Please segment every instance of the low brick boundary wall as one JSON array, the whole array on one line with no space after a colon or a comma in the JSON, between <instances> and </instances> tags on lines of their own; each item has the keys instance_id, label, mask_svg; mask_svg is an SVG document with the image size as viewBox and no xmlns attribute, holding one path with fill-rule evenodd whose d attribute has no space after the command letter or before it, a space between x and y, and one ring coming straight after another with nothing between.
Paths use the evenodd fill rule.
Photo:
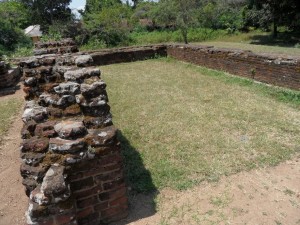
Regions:
<instances>
[{"instance_id":1,"label":"low brick boundary wall","mask_svg":"<svg viewBox=\"0 0 300 225\"><path fill-rule=\"evenodd\" d=\"M100 76L100 70L93 66L93 58L89 55L53 55L37 56L20 62L23 74L25 96L26 102L22 118L24 125L21 133L23 141L20 148L22 161L21 172L29 201L29 206L26 214L27 224L47 224L51 225L74 224L82 225L101 224L118 220L127 216L128 212L128 202L124 178L120 144L117 138L117 130L113 125L106 90L106 85Z\"/></svg>"},{"instance_id":2,"label":"low brick boundary wall","mask_svg":"<svg viewBox=\"0 0 300 225\"><path fill-rule=\"evenodd\" d=\"M90 54L93 58L95 66L96 65L100 65L98 66L105 65L119 63L138 61L145 60L157 57L166 57L167 55L167 49L165 45L153 45L149 46L129 47L110 49L106 49L98 51L90 51L86 53Z\"/></svg>"},{"instance_id":3,"label":"low brick boundary wall","mask_svg":"<svg viewBox=\"0 0 300 225\"><path fill-rule=\"evenodd\" d=\"M78 48L74 40L70 38L68 38L60 41L56 41L40 42L35 43L35 47L34 52L33 50L34 55L55 54L75 53L78 52Z\"/></svg>"},{"instance_id":4,"label":"low brick boundary wall","mask_svg":"<svg viewBox=\"0 0 300 225\"><path fill-rule=\"evenodd\" d=\"M178 45L167 45L167 55L178 60L183 61L210 68L228 72L232 74L253 79L257 81L279 86L300 90L300 57L291 57L260 54L256 54L250 51L224 49L202 46Z\"/></svg>"},{"instance_id":5,"label":"low brick boundary wall","mask_svg":"<svg viewBox=\"0 0 300 225\"><path fill-rule=\"evenodd\" d=\"M129 47L86 52L92 55L95 65L104 65L118 63L131 62L140 60L144 60L157 57L166 57L168 56L178 60L183 61L217 70L221 70L236 75L256 80L257 81L288 88L300 90L300 57L262 54L257 54L250 51L216 48L208 46L178 45L150 45L152 46Z\"/></svg>"}]
</instances>

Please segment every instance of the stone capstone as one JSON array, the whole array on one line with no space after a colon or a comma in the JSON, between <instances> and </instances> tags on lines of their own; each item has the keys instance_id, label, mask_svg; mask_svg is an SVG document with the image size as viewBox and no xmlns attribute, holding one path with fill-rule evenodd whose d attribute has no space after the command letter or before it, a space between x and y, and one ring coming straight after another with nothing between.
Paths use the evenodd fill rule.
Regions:
<instances>
[{"instance_id":1,"label":"stone capstone","mask_svg":"<svg viewBox=\"0 0 300 225\"><path fill-rule=\"evenodd\" d=\"M49 142L49 150L50 150L56 153L66 154L69 153L75 153L81 151L85 151L86 144L83 139L69 140L67 140L59 138L51 138Z\"/></svg>"},{"instance_id":2,"label":"stone capstone","mask_svg":"<svg viewBox=\"0 0 300 225\"><path fill-rule=\"evenodd\" d=\"M55 125L54 129L58 134L60 138L65 139L75 139L84 136L87 132L87 131L83 123L83 122L72 121L68 120L70 121L63 121Z\"/></svg>"},{"instance_id":3,"label":"stone capstone","mask_svg":"<svg viewBox=\"0 0 300 225\"><path fill-rule=\"evenodd\" d=\"M113 145L117 143L117 130L114 126L110 126L102 129L94 129L88 130L89 134L87 135L85 139L88 144L89 145L93 147L97 147Z\"/></svg>"},{"instance_id":4,"label":"stone capstone","mask_svg":"<svg viewBox=\"0 0 300 225\"><path fill-rule=\"evenodd\" d=\"M75 63L78 67L84 67L91 66L93 63L93 58L89 55L82 55L77 57L76 56Z\"/></svg>"},{"instance_id":5,"label":"stone capstone","mask_svg":"<svg viewBox=\"0 0 300 225\"><path fill-rule=\"evenodd\" d=\"M76 103L82 106L87 107L92 107L103 106L107 104L108 100L107 96L103 94L104 95L100 95L94 98L88 99L86 98L82 95L76 95Z\"/></svg>"},{"instance_id":6,"label":"stone capstone","mask_svg":"<svg viewBox=\"0 0 300 225\"><path fill-rule=\"evenodd\" d=\"M80 89L81 93L83 96L92 98L100 95L101 94L105 93L106 94L105 90L106 86L105 82L103 81L97 81L99 82L95 82L92 84L87 84L85 83L81 84Z\"/></svg>"},{"instance_id":7,"label":"stone capstone","mask_svg":"<svg viewBox=\"0 0 300 225\"><path fill-rule=\"evenodd\" d=\"M99 78L100 74L101 74L99 69L97 68L81 68L83 69L78 69L68 70L68 71L64 73L64 78L68 81L72 81L83 82L84 79L89 78L93 76L98 76Z\"/></svg>"},{"instance_id":8,"label":"stone capstone","mask_svg":"<svg viewBox=\"0 0 300 225\"><path fill-rule=\"evenodd\" d=\"M75 103L76 101L75 97L72 95L63 95L62 97L50 95L51 94L42 93L44 94L40 95L40 101L39 99L40 104L45 105L45 106L52 105L62 107L67 107Z\"/></svg>"},{"instance_id":9,"label":"stone capstone","mask_svg":"<svg viewBox=\"0 0 300 225\"><path fill-rule=\"evenodd\" d=\"M75 95L80 93L80 85L78 83L72 82L68 82L66 83L62 83L60 84L56 87L54 87L55 92L59 94L68 95Z\"/></svg>"},{"instance_id":10,"label":"stone capstone","mask_svg":"<svg viewBox=\"0 0 300 225\"><path fill-rule=\"evenodd\" d=\"M22 116L22 118L23 122L27 123L28 122L31 120L33 120L37 122L40 122L46 119L47 117L47 111L45 107L40 106L36 105L32 106L28 105L30 106L26 106L25 110Z\"/></svg>"}]
</instances>

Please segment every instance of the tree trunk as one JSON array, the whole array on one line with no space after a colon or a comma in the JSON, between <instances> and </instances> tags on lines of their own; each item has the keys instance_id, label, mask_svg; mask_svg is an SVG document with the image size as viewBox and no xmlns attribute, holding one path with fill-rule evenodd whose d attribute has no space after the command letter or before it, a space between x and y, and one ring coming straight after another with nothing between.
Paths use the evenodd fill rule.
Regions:
<instances>
[{"instance_id":1,"label":"tree trunk","mask_svg":"<svg viewBox=\"0 0 300 225\"><path fill-rule=\"evenodd\" d=\"M188 39L187 35L188 33L186 29L182 28L181 30L184 41L185 44L188 44Z\"/></svg>"},{"instance_id":2,"label":"tree trunk","mask_svg":"<svg viewBox=\"0 0 300 225\"><path fill-rule=\"evenodd\" d=\"M276 19L274 19L273 24L273 38L277 38L278 34L278 28L277 30L278 27Z\"/></svg>"}]
</instances>

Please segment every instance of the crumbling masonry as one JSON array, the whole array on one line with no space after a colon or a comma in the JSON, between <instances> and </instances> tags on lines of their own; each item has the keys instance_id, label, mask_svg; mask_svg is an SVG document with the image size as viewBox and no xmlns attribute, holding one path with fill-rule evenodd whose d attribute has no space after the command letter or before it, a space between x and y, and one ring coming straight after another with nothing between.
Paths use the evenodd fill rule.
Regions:
<instances>
[{"instance_id":1,"label":"crumbling masonry","mask_svg":"<svg viewBox=\"0 0 300 225\"><path fill-rule=\"evenodd\" d=\"M3 95L11 94L15 92L15 88L12 88L12 86L16 84L16 83L19 78L19 70L17 69L12 69L9 64L4 61L0 55L0 96Z\"/></svg>"},{"instance_id":2,"label":"crumbling masonry","mask_svg":"<svg viewBox=\"0 0 300 225\"><path fill-rule=\"evenodd\" d=\"M26 104L22 118L24 125L21 133L23 141L21 145L21 157L23 161L21 168L21 173L29 200L29 207L26 213L27 224L101 224L121 219L128 215L128 207L119 142L117 138L117 130L113 125L106 90L106 85L100 77L100 71L97 67L93 67L93 60L90 55L70 54L63 55L46 55L36 56L24 61L20 62L23 74ZM47 45L43 44L43 52L49 53ZM51 44L62 47L61 43Z\"/></svg>"}]
</instances>

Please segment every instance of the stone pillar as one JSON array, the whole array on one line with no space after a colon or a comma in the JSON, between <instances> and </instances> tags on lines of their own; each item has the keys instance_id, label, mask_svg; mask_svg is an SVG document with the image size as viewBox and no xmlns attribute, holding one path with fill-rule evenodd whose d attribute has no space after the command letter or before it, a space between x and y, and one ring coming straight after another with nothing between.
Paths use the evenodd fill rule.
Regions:
<instances>
[{"instance_id":1,"label":"stone pillar","mask_svg":"<svg viewBox=\"0 0 300 225\"><path fill-rule=\"evenodd\" d=\"M127 216L128 210L128 202L123 172L123 166L119 142L117 138L117 130L113 125L106 90L106 85L101 78L99 69L92 66L93 62L91 55L46 55L34 57L20 63L23 73L26 104L22 118L24 125L21 133L23 141L20 149L23 162L21 166L21 173L28 197L30 198L28 211L26 212L27 224L101 224L118 220Z\"/></svg>"}]
</instances>

